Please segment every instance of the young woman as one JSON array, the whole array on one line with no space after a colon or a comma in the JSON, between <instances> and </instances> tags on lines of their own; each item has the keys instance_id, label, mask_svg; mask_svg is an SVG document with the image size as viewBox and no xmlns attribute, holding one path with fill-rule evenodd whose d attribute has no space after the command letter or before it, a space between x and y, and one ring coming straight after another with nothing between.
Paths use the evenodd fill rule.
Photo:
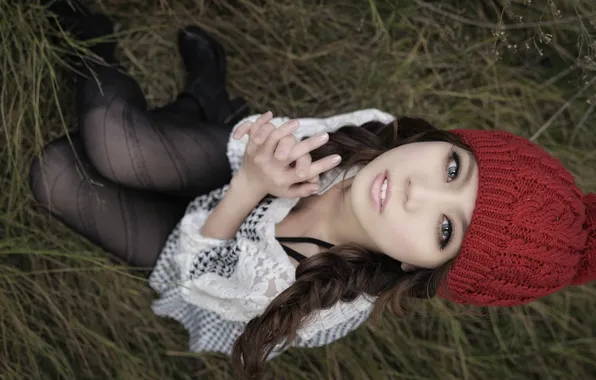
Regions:
<instances>
[{"instance_id":1,"label":"young woman","mask_svg":"<svg viewBox=\"0 0 596 380\"><path fill-rule=\"evenodd\" d=\"M400 315L408 298L440 295L456 302L479 305L508 306L522 304L569 286L596 280L596 195L583 195L566 169L537 145L508 133L464 130L442 132L421 119L394 116L375 110L363 110L323 119L272 118L271 112L230 123L237 107L225 94L225 60L220 45L200 29L192 26L180 32L179 47L189 75L189 85L173 104L149 112L137 83L118 69L86 62L95 72L91 79L80 78L80 133L49 143L31 169L31 187L36 199L61 221L110 252L136 266L153 267L149 283L161 296L152 306L155 314L176 319L188 329L190 350L227 352L247 377L259 375L265 361L291 346L323 346L340 338L386 308ZM109 33L111 25L104 17L57 7L58 21L85 39ZM112 44L92 47L106 61L114 63Z\"/></svg>"}]
</instances>

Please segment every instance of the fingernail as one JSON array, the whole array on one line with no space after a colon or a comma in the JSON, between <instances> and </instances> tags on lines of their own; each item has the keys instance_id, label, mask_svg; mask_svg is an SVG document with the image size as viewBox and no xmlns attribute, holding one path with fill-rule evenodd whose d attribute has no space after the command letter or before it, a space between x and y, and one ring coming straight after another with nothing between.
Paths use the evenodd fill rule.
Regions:
<instances>
[{"instance_id":1,"label":"fingernail","mask_svg":"<svg viewBox=\"0 0 596 380\"><path fill-rule=\"evenodd\" d=\"M306 173L305 172L304 170L299 170L298 169L297 174L300 177L304 177Z\"/></svg>"},{"instance_id":2,"label":"fingernail","mask_svg":"<svg viewBox=\"0 0 596 380\"><path fill-rule=\"evenodd\" d=\"M335 164L339 163L342 159L341 156L337 155L333 155L331 159L334 164Z\"/></svg>"},{"instance_id":3,"label":"fingernail","mask_svg":"<svg viewBox=\"0 0 596 380\"><path fill-rule=\"evenodd\" d=\"M324 133L317 138L320 142L324 141L328 140L329 136L329 134L328 133Z\"/></svg>"},{"instance_id":4,"label":"fingernail","mask_svg":"<svg viewBox=\"0 0 596 380\"><path fill-rule=\"evenodd\" d=\"M286 152L281 152L277 154L277 158L281 160L285 159L287 155Z\"/></svg>"}]
</instances>

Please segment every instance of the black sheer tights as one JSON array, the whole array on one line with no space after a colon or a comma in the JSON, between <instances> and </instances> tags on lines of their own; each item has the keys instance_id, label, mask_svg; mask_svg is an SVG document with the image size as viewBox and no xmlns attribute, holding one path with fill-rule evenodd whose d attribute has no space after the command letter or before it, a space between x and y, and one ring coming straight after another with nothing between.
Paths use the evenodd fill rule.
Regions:
<instances>
[{"instance_id":1,"label":"black sheer tights","mask_svg":"<svg viewBox=\"0 0 596 380\"><path fill-rule=\"evenodd\" d=\"M96 244L135 266L152 267L168 235L181 217L190 198L227 184L231 176L225 148L232 127L209 124L202 120L202 112L192 99L181 97L167 107L147 112L145 99L139 86L133 79L116 68L103 66L96 69L94 77L80 81L78 93L79 133L71 135L72 144L66 137L50 142L32 165L30 173L31 189L37 201L58 219Z\"/></svg>"}]
</instances>

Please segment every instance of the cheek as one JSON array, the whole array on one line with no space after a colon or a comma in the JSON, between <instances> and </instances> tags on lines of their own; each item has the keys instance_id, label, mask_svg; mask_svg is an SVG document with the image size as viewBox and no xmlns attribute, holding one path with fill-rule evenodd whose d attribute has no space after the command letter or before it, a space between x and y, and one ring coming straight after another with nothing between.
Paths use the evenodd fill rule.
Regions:
<instances>
[{"instance_id":1,"label":"cheek","mask_svg":"<svg viewBox=\"0 0 596 380\"><path fill-rule=\"evenodd\" d=\"M412 252L417 251L421 241L420 232L412 223L405 223L400 225L393 229L393 242L394 246L399 247L399 251Z\"/></svg>"},{"instance_id":2,"label":"cheek","mask_svg":"<svg viewBox=\"0 0 596 380\"><path fill-rule=\"evenodd\" d=\"M400 261L411 262L417 262L422 259L428 259L427 255L434 250L432 237L434 236L432 226L429 221L424 219L408 218L408 220L404 220L404 215L400 218L394 217L391 224L386 225L383 229L383 245L388 253L396 259Z\"/></svg>"}]
</instances>

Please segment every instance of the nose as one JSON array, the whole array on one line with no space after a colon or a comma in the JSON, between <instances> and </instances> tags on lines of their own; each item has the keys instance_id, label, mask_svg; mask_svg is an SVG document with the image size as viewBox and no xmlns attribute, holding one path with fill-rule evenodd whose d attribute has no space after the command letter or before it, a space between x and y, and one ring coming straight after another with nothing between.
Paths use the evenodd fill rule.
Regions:
<instances>
[{"instance_id":1,"label":"nose","mask_svg":"<svg viewBox=\"0 0 596 380\"><path fill-rule=\"evenodd\" d=\"M404 198L405 200L404 207L406 211L413 212L423 207L433 207L438 203L444 204L454 202L459 202L459 193L450 189L449 187L439 185L435 183L422 181L413 181L408 178L404 191Z\"/></svg>"}]
</instances>

